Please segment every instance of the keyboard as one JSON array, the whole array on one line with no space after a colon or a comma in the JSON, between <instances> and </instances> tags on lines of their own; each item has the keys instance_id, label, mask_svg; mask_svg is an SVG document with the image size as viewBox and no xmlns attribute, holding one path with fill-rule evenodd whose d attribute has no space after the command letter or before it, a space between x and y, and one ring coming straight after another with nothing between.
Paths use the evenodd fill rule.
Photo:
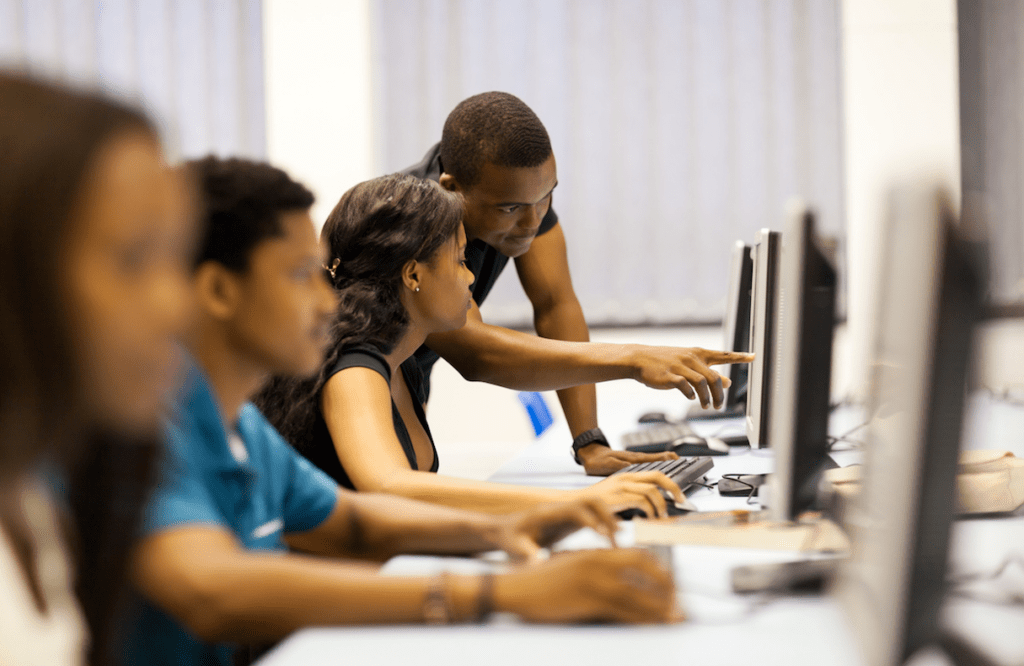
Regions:
<instances>
[{"instance_id":1,"label":"keyboard","mask_svg":"<svg viewBox=\"0 0 1024 666\"><path fill-rule=\"evenodd\" d=\"M713 438L703 438L696 434L689 424L683 423L669 423L645 426L639 430L624 434L622 440L625 450L653 453L671 450L682 456L728 455L729 445Z\"/></svg>"},{"instance_id":2,"label":"keyboard","mask_svg":"<svg viewBox=\"0 0 1024 666\"><path fill-rule=\"evenodd\" d=\"M675 460L640 463L630 465L612 474L612 476L624 473L650 471L658 471L662 472L678 485L684 494L696 487L696 482L700 481L704 476L714 465L711 457L695 457L693 458L679 458ZM638 509L627 509L616 514L621 518L627 520L637 517L645 517L645 513ZM677 515L684 512L675 506L674 499L666 496L668 500L668 507L669 515Z\"/></svg>"},{"instance_id":3,"label":"keyboard","mask_svg":"<svg viewBox=\"0 0 1024 666\"><path fill-rule=\"evenodd\" d=\"M633 464L617 471L613 475L632 472L655 471L662 472L678 485L683 492L687 492L694 483L702 478L714 465L711 457L695 457L693 458L679 458L675 460L650 462Z\"/></svg>"}]
</instances>

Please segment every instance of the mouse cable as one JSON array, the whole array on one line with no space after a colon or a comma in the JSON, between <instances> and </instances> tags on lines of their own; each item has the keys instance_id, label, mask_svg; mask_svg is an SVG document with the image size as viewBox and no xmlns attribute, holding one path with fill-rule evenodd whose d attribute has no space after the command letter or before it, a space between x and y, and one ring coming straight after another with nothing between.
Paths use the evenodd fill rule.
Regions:
<instances>
[{"instance_id":1,"label":"mouse cable","mask_svg":"<svg viewBox=\"0 0 1024 666\"><path fill-rule=\"evenodd\" d=\"M1012 406L1024 408L1024 397L1021 393L1022 388L1019 386L1015 387L1005 387L1002 389L997 389L990 387L982 387L980 391L987 394L995 401Z\"/></svg>"},{"instance_id":2,"label":"mouse cable","mask_svg":"<svg viewBox=\"0 0 1024 666\"><path fill-rule=\"evenodd\" d=\"M864 443L863 441L850 438L850 435L866 427L871 421L867 420L850 429L838 436L831 436L827 438L829 447L829 451L837 450L836 445L842 443L850 444L851 446L838 450L854 450L858 448L863 447Z\"/></svg>"}]
</instances>

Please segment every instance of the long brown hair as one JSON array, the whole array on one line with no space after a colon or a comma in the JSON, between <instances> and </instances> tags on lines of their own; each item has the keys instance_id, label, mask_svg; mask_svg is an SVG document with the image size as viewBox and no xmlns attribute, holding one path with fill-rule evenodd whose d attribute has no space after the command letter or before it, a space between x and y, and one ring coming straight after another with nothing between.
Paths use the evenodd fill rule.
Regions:
<instances>
[{"instance_id":1,"label":"long brown hair","mask_svg":"<svg viewBox=\"0 0 1024 666\"><path fill-rule=\"evenodd\" d=\"M358 184L344 194L329 216L321 232L321 239L327 246L328 278L338 293L339 304L332 332L332 343L318 374L306 379L275 377L255 399L256 404L287 441L301 451L308 450L325 436L326 431L320 416L319 395L341 353L351 345L366 344L388 354L408 328L409 318L400 298L402 286L401 269L409 260L430 261L441 247L456 234L464 215L462 196L444 190L435 182L401 174L392 174Z\"/></svg>"},{"instance_id":2,"label":"long brown hair","mask_svg":"<svg viewBox=\"0 0 1024 666\"><path fill-rule=\"evenodd\" d=\"M101 149L113 140L129 133L156 134L151 124L140 112L95 94L72 91L12 73L0 72L0 526L8 538L41 613L48 612L35 566L33 539L21 510L20 493L24 481L46 464L70 483L71 513L74 520L76 497L89 495L89 501L100 508L116 503L103 494L118 481L90 479L91 489L75 486L79 479L70 472L97 452L84 396L89 387L84 386L73 344L73 333L62 283L61 257L83 195L83 184ZM80 600L91 625L92 598ZM124 568L125 553L103 566ZM127 543L119 551L127 552Z\"/></svg>"}]
</instances>

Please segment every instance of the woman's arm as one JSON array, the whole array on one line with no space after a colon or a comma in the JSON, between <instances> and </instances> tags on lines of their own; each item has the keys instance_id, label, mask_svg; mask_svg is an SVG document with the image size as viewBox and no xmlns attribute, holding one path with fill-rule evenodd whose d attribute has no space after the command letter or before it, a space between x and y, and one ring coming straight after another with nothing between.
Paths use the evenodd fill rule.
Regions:
<instances>
[{"instance_id":1,"label":"woman's arm","mask_svg":"<svg viewBox=\"0 0 1024 666\"><path fill-rule=\"evenodd\" d=\"M660 488L682 500L680 490L660 471L620 475L607 479L587 488L573 491L524 487L459 479L411 469L394 429L390 391L387 381L378 373L367 368L353 367L338 372L326 382L321 397L321 409L339 459L357 490L381 492L448 506L492 513L512 513L542 504L597 497L613 510L640 508L650 515L665 516L666 506Z\"/></svg>"}]
</instances>

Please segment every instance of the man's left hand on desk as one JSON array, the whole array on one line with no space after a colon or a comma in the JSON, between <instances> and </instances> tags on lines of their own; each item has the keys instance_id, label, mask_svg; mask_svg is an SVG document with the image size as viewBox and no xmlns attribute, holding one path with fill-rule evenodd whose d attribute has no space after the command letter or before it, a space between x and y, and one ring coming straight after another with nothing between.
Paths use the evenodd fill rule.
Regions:
<instances>
[{"instance_id":1,"label":"man's left hand on desk","mask_svg":"<svg viewBox=\"0 0 1024 666\"><path fill-rule=\"evenodd\" d=\"M582 463L587 474L593 476L607 476L631 464L675 459L679 456L672 452L644 453L614 450L602 444L592 444L580 449L577 455Z\"/></svg>"}]
</instances>

